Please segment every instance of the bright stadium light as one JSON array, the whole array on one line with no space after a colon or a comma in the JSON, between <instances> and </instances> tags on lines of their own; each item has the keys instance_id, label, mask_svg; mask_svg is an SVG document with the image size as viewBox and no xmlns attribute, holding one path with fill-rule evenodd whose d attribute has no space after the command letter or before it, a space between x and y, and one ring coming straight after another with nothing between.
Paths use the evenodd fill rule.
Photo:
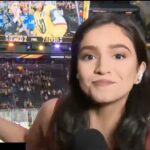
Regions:
<instances>
[{"instance_id":1,"label":"bright stadium light","mask_svg":"<svg viewBox=\"0 0 150 150\"><path fill-rule=\"evenodd\" d=\"M40 44L38 47L39 52L40 51L43 51L44 49L44 45Z\"/></svg>"},{"instance_id":2,"label":"bright stadium light","mask_svg":"<svg viewBox=\"0 0 150 150\"><path fill-rule=\"evenodd\" d=\"M55 44L54 47L56 48L60 48L60 44Z\"/></svg>"},{"instance_id":3,"label":"bright stadium light","mask_svg":"<svg viewBox=\"0 0 150 150\"><path fill-rule=\"evenodd\" d=\"M8 47L14 47L16 45L12 42L9 42L8 45Z\"/></svg>"}]
</instances>

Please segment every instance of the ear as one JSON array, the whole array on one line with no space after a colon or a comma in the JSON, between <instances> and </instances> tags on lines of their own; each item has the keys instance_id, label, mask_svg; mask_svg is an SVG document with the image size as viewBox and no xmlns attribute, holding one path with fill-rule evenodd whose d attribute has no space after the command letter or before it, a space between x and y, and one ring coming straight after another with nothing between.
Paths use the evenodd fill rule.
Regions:
<instances>
[{"instance_id":1,"label":"ear","mask_svg":"<svg viewBox=\"0 0 150 150\"><path fill-rule=\"evenodd\" d=\"M138 71L134 84L139 84L142 80L143 75L146 69L146 63L143 61L140 65L138 69Z\"/></svg>"}]
</instances>

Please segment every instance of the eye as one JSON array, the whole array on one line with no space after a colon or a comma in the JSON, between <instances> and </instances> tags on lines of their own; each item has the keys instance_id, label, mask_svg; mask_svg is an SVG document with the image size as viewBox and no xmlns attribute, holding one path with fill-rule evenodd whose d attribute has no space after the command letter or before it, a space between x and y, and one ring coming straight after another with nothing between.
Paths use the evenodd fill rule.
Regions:
<instances>
[{"instance_id":1,"label":"eye","mask_svg":"<svg viewBox=\"0 0 150 150\"><path fill-rule=\"evenodd\" d=\"M114 55L115 59L119 59L120 60L125 59L125 55L121 54L116 54Z\"/></svg>"},{"instance_id":2,"label":"eye","mask_svg":"<svg viewBox=\"0 0 150 150\"><path fill-rule=\"evenodd\" d=\"M89 54L85 54L87 55L83 55L82 58L84 60L89 61L87 60L92 60L96 58L96 56Z\"/></svg>"}]
</instances>

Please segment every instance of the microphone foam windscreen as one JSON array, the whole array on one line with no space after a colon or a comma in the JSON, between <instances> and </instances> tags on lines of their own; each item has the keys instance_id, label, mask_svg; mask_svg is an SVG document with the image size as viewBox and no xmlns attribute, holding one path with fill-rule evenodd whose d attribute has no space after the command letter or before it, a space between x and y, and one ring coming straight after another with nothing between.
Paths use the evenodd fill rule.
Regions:
<instances>
[{"instance_id":1,"label":"microphone foam windscreen","mask_svg":"<svg viewBox=\"0 0 150 150\"><path fill-rule=\"evenodd\" d=\"M105 140L104 137L98 130L94 129L83 129L76 133L72 139L71 144L71 149L69 150L108 150L108 148Z\"/></svg>"}]
</instances>

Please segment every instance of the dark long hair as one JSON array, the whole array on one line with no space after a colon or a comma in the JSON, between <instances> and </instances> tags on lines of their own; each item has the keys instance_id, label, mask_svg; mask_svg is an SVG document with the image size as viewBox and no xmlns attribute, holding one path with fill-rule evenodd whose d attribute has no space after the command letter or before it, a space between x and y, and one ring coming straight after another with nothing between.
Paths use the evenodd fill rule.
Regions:
<instances>
[{"instance_id":1,"label":"dark long hair","mask_svg":"<svg viewBox=\"0 0 150 150\"><path fill-rule=\"evenodd\" d=\"M70 87L69 94L65 97L63 101L54 114L50 126L51 134L53 134L53 140L50 141L50 146L52 150L58 149L59 150L63 150L67 149L68 144L70 140L74 133L83 128L89 128L89 118L87 112L91 105L91 101L84 93L79 86L79 82L76 77L77 71L77 67L78 51L82 40L84 36L88 31L98 27L105 24L113 23L117 25L123 29L130 40L132 41L135 48L138 62L139 66L142 61L148 63L146 51L145 40L144 36L133 17L121 14L109 13L101 13L87 19L78 29L72 41L72 57L70 71L70 81L69 79ZM123 115L117 129L116 134L116 138L118 145L119 149L124 150L144 150L144 145L147 127L147 123L146 119L149 115L149 111L148 107L150 102L150 95L148 91L148 75L146 70L141 83L137 85L134 85L129 95L126 105L126 110Z\"/></svg>"}]
</instances>

